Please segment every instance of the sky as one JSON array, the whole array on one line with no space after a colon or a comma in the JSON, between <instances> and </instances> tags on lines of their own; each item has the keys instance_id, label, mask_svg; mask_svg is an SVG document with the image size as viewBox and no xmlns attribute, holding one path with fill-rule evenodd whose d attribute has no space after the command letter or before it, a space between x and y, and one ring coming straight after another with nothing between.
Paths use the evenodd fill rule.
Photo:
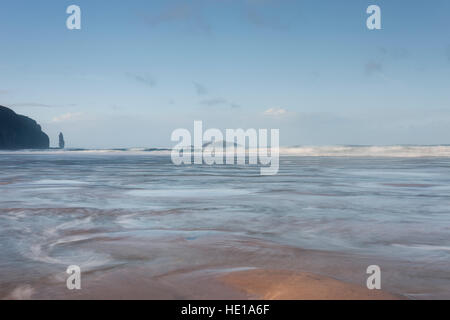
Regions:
<instances>
[{"instance_id":1,"label":"sky","mask_svg":"<svg viewBox=\"0 0 450 320\"><path fill-rule=\"evenodd\" d=\"M171 132L178 128L192 129L194 120L202 120L205 128L280 129L280 145L359 145L450 144L450 0L421 1L343 0L151 0L111 1L90 0L52 1L4 0L0 5L0 104L35 119L50 137L52 146L57 146L59 131L64 132L67 148L171 147L176 144L170 140ZM382 30L369 30L366 26L368 5L378 5L381 9ZM66 8L77 4L81 9L81 30L68 30Z\"/></svg>"}]
</instances>

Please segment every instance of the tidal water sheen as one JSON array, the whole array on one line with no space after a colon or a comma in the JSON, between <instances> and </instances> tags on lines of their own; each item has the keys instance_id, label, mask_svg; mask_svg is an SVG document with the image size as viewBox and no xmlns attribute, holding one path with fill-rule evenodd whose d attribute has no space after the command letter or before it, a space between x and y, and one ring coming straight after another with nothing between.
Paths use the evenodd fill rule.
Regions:
<instances>
[{"instance_id":1,"label":"tidal water sheen","mask_svg":"<svg viewBox=\"0 0 450 320\"><path fill-rule=\"evenodd\" d=\"M399 293L419 297L447 297L450 289L450 157L308 156L290 155L281 157L279 175L261 177L258 166L174 166L169 155L149 152L70 152L16 152L0 153L0 288L0 299L19 287L31 296L38 288L64 281L67 265L79 265L84 272L92 273L119 268L148 266L151 276L186 270L205 271L223 268L272 267L295 268L296 255L285 253L284 248L340 253L353 257L364 256L375 263L389 260L393 282ZM403 264L408 266L408 280L401 278ZM329 265L323 272L334 276Z\"/></svg>"}]
</instances>

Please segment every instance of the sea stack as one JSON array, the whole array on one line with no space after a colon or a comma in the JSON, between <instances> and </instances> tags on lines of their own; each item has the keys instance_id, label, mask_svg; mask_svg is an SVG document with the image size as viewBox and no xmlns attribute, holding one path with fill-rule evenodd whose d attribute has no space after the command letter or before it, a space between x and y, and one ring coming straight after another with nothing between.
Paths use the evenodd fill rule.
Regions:
<instances>
[{"instance_id":1,"label":"sea stack","mask_svg":"<svg viewBox=\"0 0 450 320\"><path fill-rule=\"evenodd\" d=\"M42 130L40 125L38 125L36 121L25 116L16 114L14 111L6 107L0 106L0 149L8 150L29 149L49 149L49 137Z\"/></svg>"},{"instance_id":2,"label":"sea stack","mask_svg":"<svg viewBox=\"0 0 450 320\"><path fill-rule=\"evenodd\" d=\"M60 149L64 149L65 148L65 144L64 137L62 133L63 132L60 132L59 137L59 147Z\"/></svg>"}]
</instances>

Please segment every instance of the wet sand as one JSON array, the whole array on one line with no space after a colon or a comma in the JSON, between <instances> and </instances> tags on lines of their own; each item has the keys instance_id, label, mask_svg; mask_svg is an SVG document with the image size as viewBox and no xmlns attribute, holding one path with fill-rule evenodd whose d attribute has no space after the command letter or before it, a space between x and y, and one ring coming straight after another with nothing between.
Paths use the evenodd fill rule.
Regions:
<instances>
[{"instance_id":1,"label":"wet sand","mask_svg":"<svg viewBox=\"0 0 450 320\"><path fill-rule=\"evenodd\" d=\"M158 277L149 276L150 270L143 268L124 268L119 270L112 270L94 273L86 276L82 284L82 289L70 291L64 288L64 277L60 275L55 277L52 283L45 286L25 285L17 287L2 299L13 300L45 299L102 300L108 299L121 300L160 300L185 299L204 300L215 299L232 300L236 299L277 300L385 300L402 299L402 297L378 290L370 290L366 288L327 277L310 273L279 270L251 269L245 270L202 270L170 274Z\"/></svg>"},{"instance_id":2,"label":"wet sand","mask_svg":"<svg viewBox=\"0 0 450 320\"><path fill-rule=\"evenodd\" d=\"M393 300L400 299L400 297L378 290L372 290L326 277L304 272L297 272L277 270L266 270L260 269L229 273L222 277L222 281L226 284L231 286L259 299L268 300Z\"/></svg>"},{"instance_id":3,"label":"wet sand","mask_svg":"<svg viewBox=\"0 0 450 320\"><path fill-rule=\"evenodd\" d=\"M337 157L281 157L280 175L272 177L260 176L258 167L250 166L199 166L173 167L170 156L138 155L127 152L107 154L102 153L8 154L0 157L2 199L0 205L0 299L185 299L310 298L366 298L367 266L376 265L381 268L381 288L387 292L411 299L450 299L448 224L449 225L449 158L430 159ZM67 266L80 266L82 291L71 291L66 288Z\"/></svg>"},{"instance_id":4,"label":"wet sand","mask_svg":"<svg viewBox=\"0 0 450 320\"><path fill-rule=\"evenodd\" d=\"M0 289L0 298L17 300L30 299L85 299L92 300L115 299L123 300L134 299L140 300L181 299L205 300L216 299L232 300L237 299L291 300L328 299L396 299L403 290L394 286L384 286L393 277L386 273L383 290L395 289L395 295L384 292L368 290L364 285L366 278L365 269L373 259L356 256L351 256L328 252L306 250L247 239L234 240L211 236L194 241L177 240L164 237L164 241L151 241L139 242L116 238L107 239L101 238L90 244L91 248L99 249L107 245L111 254L127 254L127 260L151 256L153 251L162 247L173 252L173 262L166 261L159 263L146 263L146 258L139 262L84 270L81 279L81 290L67 290L66 285L67 275L62 268L45 276L13 283ZM388 266L387 261L382 264ZM175 252L172 246L177 247Z\"/></svg>"},{"instance_id":5,"label":"wet sand","mask_svg":"<svg viewBox=\"0 0 450 320\"><path fill-rule=\"evenodd\" d=\"M122 237L96 237L93 242L84 241L78 245L87 249L106 252L117 260L125 262L120 264L106 264L94 267L82 267L81 290L68 290L66 286L66 265L56 265L41 275L26 274L0 287L0 299L85 299L92 300L115 299L146 299L157 300L164 299L199 300L222 299L226 300L243 299L309 300L314 299L354 299L358 300L379 299L424 299L441 298L446 296L445 282L441 287L428 281L417 282L414 291L409 287L411 280L421 267L416 264L404 263L366 256L314 250L307 250L244 237L239 238L216 234L189 240L184 237L165 234L139 240ZM378 262L382 267L382 291L368 290L365 286L367 278L366 270L367 266ZM162 249L170 258L160 259Z\"/></svg>"}]
</instances>

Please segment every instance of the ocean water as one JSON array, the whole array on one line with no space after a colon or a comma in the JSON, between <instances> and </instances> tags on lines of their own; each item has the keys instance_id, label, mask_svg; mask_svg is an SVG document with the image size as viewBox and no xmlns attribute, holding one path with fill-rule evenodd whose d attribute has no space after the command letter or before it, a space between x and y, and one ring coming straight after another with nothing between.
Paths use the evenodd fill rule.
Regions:
<instances>
[{"instance_id":1,"label":"ocean water","mask_svg":"<svg viewBox=\"0 0 450 320\"><path fill-rule=\"evenodd\" d=\"M258 166L210 166L204 165L174 166L167 152L155 150L87 150L32 152L0 152L0 297L39 297L39 292L50 286L65 285L65 269L70 265L78 265L95 279L107 270L148 267L148 277L158 277L173 272L195 271L199 273L230 268L265 267L269 268L308 269L352 282L352 276L323 259L308 265L308 256L296 255L297 249L339 255L348 261L369 261L386 267L390 281L385 284L389 290L415 298L444 298L450 295L450 147L391 147L295 148L282 152L279 175L261 177ZM353 281L364 279L364 269Z\"/></svg>"}]
</instances>

